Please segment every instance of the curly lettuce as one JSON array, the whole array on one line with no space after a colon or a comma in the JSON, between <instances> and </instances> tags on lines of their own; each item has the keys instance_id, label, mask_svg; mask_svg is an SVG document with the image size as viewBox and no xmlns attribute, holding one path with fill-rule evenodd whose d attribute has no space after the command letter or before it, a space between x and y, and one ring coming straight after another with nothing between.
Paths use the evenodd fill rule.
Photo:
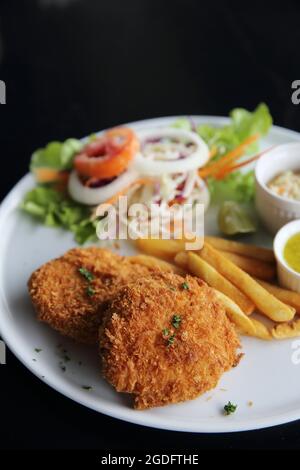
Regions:
<instances>
[{"instance_id":1,"label":"curly lettuce","mask_svg":"<svg viewBox=\"0 0 300 470\"><path fill-rule=\"evenodd\" d=\"M91 209L74 201L60 192L50 187L42 186L38 186L26 194L21 205L21 209L37 219L46 226L53 227L61 227L74 233L76 242L82 244L88 241L96 240L96 227L97 221L91 219Z\"/></svg>"},{"instance_id":2,"label":"curly lettuce","mask_svg":"<svg viewBox=\"0 0 300 470\"><path fill-rule=\"evenodd\" d=\"M82 148L82 142L76 139L70 138L62 142L54 141L49 143L43 148L37 149L32 155L30 165L30 170L32 171L37 168L44 167L51 168L60 171L68 170L72 169L73 159L76 153L78 153Z\"/></svg>"},{"instance_id":3,"label":"curly lettuce","mask_svg":"<svg viewBox=\"0 0 300 470\"><path fill-rule=\"evenodd\" d=\"M234 201L242 203L247 203L252 201L254 197L255 181L254 172L250 171L245 173L239 172L241 171L237 171L230 174L222 180L218 180L211 177L207 179L208 187L210 192L211 198L212 203L220 203L225 200L230 201Z\"/></svg>"},{"instance_id":4,"label":"curly lettuce","mask_svg":"<svg viewBox=\"0 0 300 470\"><path fill-rule=\"evenodd\" d=\"M222 127L215 127L208 125L200 125L197 129L198 134L203 138L210 148L214 148L217 150L216 159L228 152L242 143L247 138L255 134L258 134L260 138L267 134L272 124L272 118L266 104L262 103L252 112L242 108L235 108L230 113L231 123ZM259 142L257 141L247 147L246 153L250 154L257 151L259 147Z\"/></svg>"},{"instance_id":5,"label":"curly lettuce","mask_svg":"<svg viewBox=\"0 0 300 470\"><path fill-rule=\"evenodd\" d=\"M216 127L209 124L202 124L197 127L197 132L214 152L214 156L212 160L216 161L230 151L237 147L249 137L256 134L261 138L267 134L272 124L272 118L266 104L262 103L252 112L242 108L235 108L230 113L230 123L224 126ZM236 171L221 180L215 180L212 176L207 180L212 200L215 203L219 203L225 200L230 200L240 202L249 202L253 199L254 193L254 177L253 172L243 173ZM192 122L187 118L181 118L174 122L175 127L187 130L192 130ZM259 149L259 139L247 146L245 153L250 154L257 152Z\"/></svg>"},{"instance_id":6,"label":"curly lettuce","mask_svg":"<svg viewBox=\"0 0 300 470\"><path fill-rule=\"evenodd\" d=\"M196 131L209 147L216 149L216 156L213 158L217 159L226 153L239 145L248 137L257 134L261 137L265 136L268 132L272 124L272 118L267 105L261 102L252 113L244 108L235 108L230 113L231 120L229 124L224 126L218 127L208 124L202 124L197 127ZM174 127L186 130L192 130L192 122L187 118L181 117L173 123ZM258 142L255 142L247 147L247 153L252 153L258 151Z\"/></svg>"}]
</instances>

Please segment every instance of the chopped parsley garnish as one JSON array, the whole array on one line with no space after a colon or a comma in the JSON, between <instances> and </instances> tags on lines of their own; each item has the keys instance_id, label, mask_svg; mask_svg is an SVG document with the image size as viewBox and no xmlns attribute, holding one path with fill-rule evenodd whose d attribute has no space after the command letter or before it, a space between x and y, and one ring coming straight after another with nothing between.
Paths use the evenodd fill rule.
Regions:
<instances>
[{"instance_id":1,"label":"chopped parsley garnish","mask_svg":"<svg viewBox=\"0 0 300 470\"><path fill-rule=\"evenodd\" d=\"M94 275L84 267L82 267L78 269L79 273L90 283L94 280ZM90 297L92 297L95 293L95 292L94 288L90 285L89 284L86 288L86 294Z\"/></svg>"},{"instance_id":2,"label":"chopped parsley garnish","mask_svg":"<svg viewBox=\"0 0 300 470\"><path fill-rule=\"evenodd\" d=\"M37 348L33 349L36 351L34 352L40 353L42 350L43 349Z\"/></svg>"},{"instance_id":3,"label":"chopped parsley garnish","mask_svg":"<svg viewBox=\"0 0 300 470\"><path fill-rule=\"evenodd\" d=\"M172 326L177 329L180 327L181 321L181 317L178 315L174 315L172 319Z\"/></svg>"},{"instance_id":4,"label":"chopped parsley garnish","mask_svg":"<svg viewBox=\"0 0 300 470\"><path fill-rule=\"evenodd\" d=\"M94 287L88 286L86 290L87 295L90 297L91 297L95 294L95 290L92 288Z\"/></svg>"},{"instance_id":5,"label":"chopped parsley garnish","mask_svg":"<svg viewBox=\"0 0 300 470\"><path fill-rule=\"evenodd\" d=\"M169 329L165 328L162 330L162 333L165 338L166 337L169 335Z\"/></svg>"},{"instance_id":6,"label":"chopped parsley garnish","mask_svg":"<svg viewBox=\"0 0 300 470\"><path fill-rule=\"evenodd\" d=\"M229 415L235 412L237 408L237 405L235 405L229 401L224 407L224 411L226 415Z\"/></svg>"},{"instance_id":7,"label":"chopped parsley garnish","mask_svg":"<svg viewBox=\"0 0 300 470\"><path fill-rule=\"evenodd\" d=\"M94 275L89 271L85 268L84 267L80 267L78 270L81 275L89 282L90 282L94 279Z\"/></svg>"},{"instance_id":8,"label":"chopped parsley garnish","mask_svg":"<svg viewBox=\"0 0 300 470\"><path fill-rule=\"evenodd\" d=\"M93 388L90 386L83 385L82 388L83 389L89 391Z\"/></svg>"},{"instance_id":9,"label":"chopped parsley garnish","mask_svg":"<svg viewBox=\"0 0 300 470\"><path fill-rule=\"evenodd\" d=\"M175 336L177 335L174 334L170 336L167 340L167 346L169 347L174 344L175 340Z\"/></svg>"},{"instance_id":10,"label":"chopped parsley garnish","mask_svg":"<svg viewBox=\"0 0 300 470\"><path fill-rule=\"evenodd\" d=\"M64 372L66 371L66 363L70 362L71 360L71 358L69 357L67 349L66 350L62 344L58 344L60 345L57 345L58 351L58 355L60 359L59 364L60 369Z\"/></svg>"},{"instance_id":11,"label":"chopped parsley garnish","mask_svg":"<svg viewBox=\"0 0 300 470\"><path fill-rule=\"evenodd\" d=\"M176 288L172 286L170 286L170 290L172 291L176 291Z\"/></svg>"},{"instance_id":12,"label":"chopped parsley garnish","mask_svg":"<svg viewBox=\"0 0 300 470\"><path fill-rule=\"evenodd\" d=\"M187 282L183 282L181 286L183 290L184 289L185 290L189 290L189 284Z\"/></svg>"}]
</instances>

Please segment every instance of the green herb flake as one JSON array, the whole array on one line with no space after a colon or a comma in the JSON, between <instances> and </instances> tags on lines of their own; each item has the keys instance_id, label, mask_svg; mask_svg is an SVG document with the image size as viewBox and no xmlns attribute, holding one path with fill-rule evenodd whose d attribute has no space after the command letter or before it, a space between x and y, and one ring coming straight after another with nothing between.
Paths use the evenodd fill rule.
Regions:
<instances>
[{"instance_id":1,"label":"green herb flake","mask_svg":"<svg viewBox=\"0 0 300 470\"><path fill-rule=\"evenodd\" d=\"M181 317L178 315L174 315L172 319L172 322L171 323L174 328L178 329L180 327L181 323Z\"/></svg>"},{"instance_id":2,"label":"green herb flake","mask_svg":"<svg viewBox=\"0 0 300 470\"><path fill-rule=\"evenodd\" d=\"M80 267L78 270L81 275L89 282L90 282L94 279L94 275L89 271L85 268L84 267Z\"/></svg>"},{"instance_id":3,"label":"green herb flake","mask_svg":"<svg viewBox=\"0 0 300 470\"><path fill-rule=\"evenodd\" d=\"M162 330L162 335L165 337L169 336L169 329L165 328Z\"/></svg>"},{"instance_id":4,"label":"green herb flake","mask_svg":"<svg viewBox=\"0 0 300 470\"><path fill-rule=\"evenodd\" d=\"M88 286L86 290L87 295L90 297L94 296L95 292L95 290L90 286Z\"/></svg>"},{"instance_id":5,"label":"green herb flake","mask_svg":"<svg viewBox=\"0 0 300 470\"><path fill-rule=\"evenodd\" d=\"M235 412L237 408L237 405L235 405L229 401L224 407L224 411L225 415L229 415Z\"/></svg>"},{"instance_id":6,"label":"green herb flake","mask_svg":"<svg viewBox=\"0 0 300 470\"><path fill-rule=\"evenodd\" d=\"M89 391L93 388L90 386L83 385L82 388L83 389Z\"/></svg>"},{"instance_id":7,"label":"green herb flake","mask_svg":"<svg viewBox=\"0 0 300 470\"><path fill-rule=\"evenodd\" d=\"M169 347L173 345L175 341L175 336L177 335L173 334L167 339L167 347Z\"/></svg>"},{"instance_id":8,"label":"green herb flake","mask_svg":"<svg viewBox=\"0 0 300 470\"><path fill-rule=\"evenodd\" d=\"M185 290L189 290L189 288L190 288L188 283L187 282L183 282L181 285L182 289Z\"/></svg>"},{"instance_id":9,"label":"green herb flake","mask_svg":"<svg viewBox=\"0 0 300 470\"><path fill-rule=\"evenodd\" d=\"M43 349L37 348L34 349L35 352L40 353L42 350Z\"/></svg>"}]
</instances>

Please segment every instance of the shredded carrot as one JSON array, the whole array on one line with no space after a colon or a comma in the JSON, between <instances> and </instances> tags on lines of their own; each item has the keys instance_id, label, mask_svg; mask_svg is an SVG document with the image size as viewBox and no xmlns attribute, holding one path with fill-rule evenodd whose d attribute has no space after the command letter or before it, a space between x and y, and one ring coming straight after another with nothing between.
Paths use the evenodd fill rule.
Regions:
<instances>
[{"instance_id":1,"label":"shredded carrot","mask_svg":"<svg viewBox=\"0 0 300 470\"><path fill-rule=\"evenodd\" d=\"M213 176L220 181L222 179L232 172L237 170L238 169L243 167L258 159L258 156L256 156L249 159L238 164L233 166L227 167L223 169L218 173Z\"/></svg>"},{"instance_id":2,"label":"shredded carrot","mask_svg":"<svg viewBox=\"0 0 300 470\"><path fill-rule=\"evenodd\" d=\"M273 148L273 146L269 148L242 162L232 166L226 167L222 169L217 173L213 176L217 179L220 180L227 176L228 174L241 168L255 161L261 156L266 153Z\"/></svg>"},{"instance_id":3,"label":"shredded carrot","mask_svg":"<svg viewBox=\"0 0 300 470\"><path fill-rule=\"evenodd\" d=\"M35 177L38 183L54 183L52 182L58 183L56 182L67 184L69 178L69 174L71 174L67 171L60 171L55 169L44 167L38 167L40 168L35 168L33 171Z\"/></svg>"},{"instance_id":4,"label":"shredded carrot","mask_svg":"<svg viewBox=\"0 0 300 470\"><path fill-rule=\"evenodd\" d=\"M223 156L220 160L205 167L199 170L199 176L204 178L210 175L213 175L224 169L226 167L242 156L244 151L246 147L258 139L260 135L256 134L247 138L237 147Z\"/></svg>"}]
</instances>

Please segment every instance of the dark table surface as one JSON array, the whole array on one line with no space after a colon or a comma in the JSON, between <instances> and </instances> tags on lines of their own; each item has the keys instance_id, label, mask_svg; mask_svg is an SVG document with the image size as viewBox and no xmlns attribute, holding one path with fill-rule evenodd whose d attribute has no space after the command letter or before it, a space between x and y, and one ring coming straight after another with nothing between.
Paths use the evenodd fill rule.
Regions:
<instances>
[{"instance_id":1,"label":"dark table surface","mask_svg":"<svg viewBox=\"0 0 300 470\"><path fill-rule=\"evenodd\" d=\"M51 140L83 136L100 129L134 120L169 115L209 114L226 115L235 105L252 109L263 100L269 105L276 124L300 131L300 107L291 103L291 82L300 78L299 53L300 33L299 24L300 2L288 0L278 8L274 3L272 9L264 2L218 2L137 0L100 2L96 0L33 0L21 1L2 0L0 4L0 79L5 80L7 88L7 104L0 107L1 178L0 197L4 197L11 187L27 172L29 157L33 150ZM71 401L49 388L31 374L8 351L7 364L0 367L0 409L1 417L0 448L47 449L77 448L82 449L180 449L193 447L198 449L273 448L295 449L300 447L300 426L298 422L262 431L217 435L175 433L139 427L100 415Z\"/></svg>"}]
</instances>

